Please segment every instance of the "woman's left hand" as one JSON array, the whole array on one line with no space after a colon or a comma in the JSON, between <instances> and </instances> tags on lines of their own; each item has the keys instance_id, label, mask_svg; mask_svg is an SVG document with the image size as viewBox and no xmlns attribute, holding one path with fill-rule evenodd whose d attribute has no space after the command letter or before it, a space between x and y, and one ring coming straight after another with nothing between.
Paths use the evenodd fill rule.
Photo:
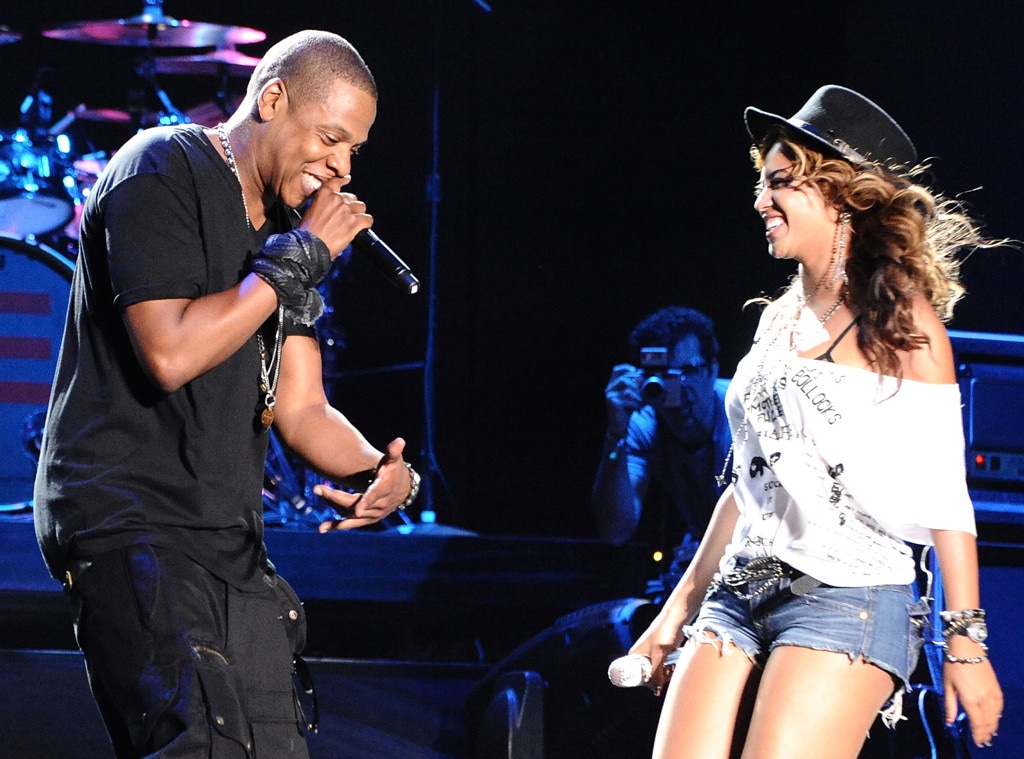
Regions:
<instances>
[{"instance_id":1,"label":"woman's left hand","mask_svg":"<svg viewBox=\"0 0 1024 759\"><path fill-rule=\"evenodd\" d=\"M943 670L946 722L951 725L958 714L958 701L966 713L970 723L973 740L977 746L990 746L997 733L998 726L1003 710L1003 695L990 660L977 663L959 663L945 662ZM955 657L965 658L977 654L951 651Z\"/></svg>"}]
</instances>

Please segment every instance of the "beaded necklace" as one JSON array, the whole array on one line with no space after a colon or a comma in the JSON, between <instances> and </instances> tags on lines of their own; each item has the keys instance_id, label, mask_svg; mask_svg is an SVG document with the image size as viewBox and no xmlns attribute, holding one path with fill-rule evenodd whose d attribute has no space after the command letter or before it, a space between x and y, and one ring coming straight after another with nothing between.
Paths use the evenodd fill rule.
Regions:
<instances>
[{"instance_id":1,"label":"beaded necklace","mask_svg":"<svg viewBox=\"0 0 1024 759\"><path fill-rule=\"evenodd\" d=\"M818 318L819 323L823 325L832 317L846 300L846 292L844 290L833 304L825 313L825 314Z\"/></svg>"}]
</instances>

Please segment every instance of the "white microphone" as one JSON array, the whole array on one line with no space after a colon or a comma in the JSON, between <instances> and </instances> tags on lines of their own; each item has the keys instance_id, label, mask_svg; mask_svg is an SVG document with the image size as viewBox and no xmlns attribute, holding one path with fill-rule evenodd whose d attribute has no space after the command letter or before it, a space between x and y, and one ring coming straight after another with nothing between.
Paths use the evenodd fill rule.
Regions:
<instances>
[{"instance_id":1,"label":"white microphone","mask_svg":"<svg viewBox=\"0 0 1024 759\"><path fill-rule=\"evenodd\" d=\"M647 656L636 654L630 654L618 658L611 662L608 669L608 677L612 684L621 688L629 688L644 685L649 681L653 673L652 662ZM675 665L679 654L677 649L666 657L665 666Z\"/></svg>"},{"instance_id":2,"label":"white microphone","mask_svg":"<svg viewBox=\"0 0 1024 759\"><path fill-rule=\"evenodd\" d=\"M612 684L621 688L628 688L640 686L648 682L652 674L652 662L647 656L634 654L620 657L611 662L608 669L608 677Z\"/></svg>"}]
</instances>

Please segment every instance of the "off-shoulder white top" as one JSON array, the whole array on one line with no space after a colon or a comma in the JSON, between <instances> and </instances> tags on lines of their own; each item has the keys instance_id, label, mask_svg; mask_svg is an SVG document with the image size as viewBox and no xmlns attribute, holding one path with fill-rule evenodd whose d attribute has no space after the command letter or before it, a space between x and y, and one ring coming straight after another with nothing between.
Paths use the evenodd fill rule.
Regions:
<instances>
[{"instance_id":1,"label":"off-shoulder white top","mask_svg":"<svg viewBox=\"0 0 1024 759\"><path fill-rule=\"evenodd\" d=\"M975 532L974 513L966 485L960 392L957 384L935 384L885 377L862 369L801 357L796 350L828 340L811 312L785 296L764 309L752 349L739 364L725 400L734 438L732 470L740 518L721 567L728 572L734 556L774 556L827 584L841 586L910 583L915 577L913 558L907 543L931 544L930 529Z\"/></svg>"}]
</instances>

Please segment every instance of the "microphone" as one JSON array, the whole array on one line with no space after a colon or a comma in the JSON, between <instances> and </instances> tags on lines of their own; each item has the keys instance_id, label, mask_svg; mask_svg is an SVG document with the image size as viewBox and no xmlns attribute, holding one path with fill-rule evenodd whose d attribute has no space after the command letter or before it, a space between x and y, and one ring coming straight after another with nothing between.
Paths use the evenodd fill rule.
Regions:
<instances>
[{"instance_id":1,"label":"microphone","mask_svg":"<svg viewBox=\"0 0 1024 759\"><path fill-rule=\"evenodd\" d=\"M646 684L650 680L652 673L652 662L647 656L636 654L621 656L610 663L608 670L608 677L612 684L621 688L631 688ZM677 649L666 657L664 666L668 667L676 663L679 653Z\"/></svg>"},{"instance_id":2,"label":"microphone","mask_svg":"<svg viewBox=\"0 0 1024 759\"><path fill-rule=\"evenodd\" d=\"M652 662L648 657L641 655L627 655L618 658L611 662L608 669L608 677L612 684L621 688L629 688L643 685L650 679L652 672Z\"/></svg>"},{"instance_id":3,"label":"microphone","mask_svg":"<svg viewBox=\"0 0 1024 759\"><path fill-rule=\"evenodd\" d=\"M418 293L420 283L402 259L370 229L360 230L353 240L353 246L362 252L378 270L396 286L410 294Z\"/></svg>"}]
</instances>

